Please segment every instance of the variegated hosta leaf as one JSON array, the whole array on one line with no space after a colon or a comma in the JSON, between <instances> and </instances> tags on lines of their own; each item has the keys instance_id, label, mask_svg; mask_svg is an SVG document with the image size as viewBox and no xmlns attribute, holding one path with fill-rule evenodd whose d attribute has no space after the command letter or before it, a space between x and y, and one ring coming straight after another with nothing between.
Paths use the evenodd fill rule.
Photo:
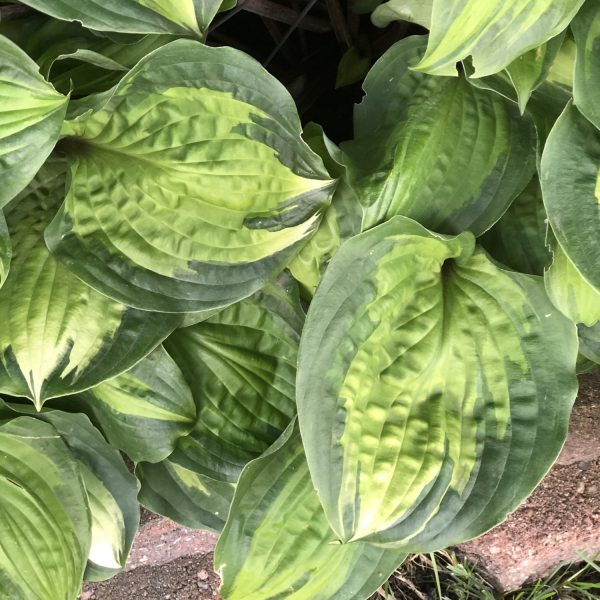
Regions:
<instances>
[{"instance_id":1,"label":"variegated hosta leaf","mask_svg":"<svg viewBox=\"0 0 600 600\"><path fill-rule=\"evenodd\" d=\"M517 106L498 95L472 87L466 79L433 77L411 70L424 50L425 37L409 37L396 44L374 65L364 83L366 98L355 109L355 139L341 147L351 157L347 164L349 181L364 206L363 229L368 229L396 215L408 216L437 231L455 233L467 230L479 235L500 218L510 203L530 181L535 171L536 132L531 118L521 118Z\"/></svg>"},{"instance_id":2,"label":"variegated hosta leaf","mask_svg":"<svg viewBox=\"0 0 600 600\"><path fill-rule=\"evenodd\" d=\"M600 5L592 0L587 2L572 23L572 28L577 49L577 57L575 63L575 70L573 91L575 104L581 113L587 117L600 130L600 98L598 94L600 82Z\"/></svg>"},{"instance_id":3,"label":"variegated hosta leaf","mask_svg":"<svg viewBox=\"0 0 600 600\"><path fill-rule=\"evenodd\" d=\"M537 275L543 275L544 271L552 261L552 254L548 246L548 225L538 178L536 176L523 192L514 201L499 221L478 240L482 246L498 261L519 272Z\"/></svg>"},{"instance_id":4,"label":"variegated hosta leaf","mask_svg":"<svg viewBox=\"0 0 600 600\"><path fill-rule=\"evenodd\" d=\"M104 35L89 30L77 23L57 20L42 14L27 14L22 18L0 24L0 32L14 42L38 63L41 72L54 86L59 92L80 96L95 93L109 89L122 78L123 72L134 66L140 59L150 52L174 39L173 35L131 35L121 34L122 40L117 42Z\"/></svg>"},{"instance_id":5,"label":"variegated hosta leaf","mask_svg":"<svg viewBox=\"0 0 600 600\"><path fill-rule=\"evenodd\" d=\"M24 191L5 210L14 252L9 276L0 291L0 391L15 396L25 396L33 400L38 410L47 398L70 394L93 386L128 369L151 351L178 325L179 317L131 309L98 293L74 276L49 253L43 238L44 228L54 215L64 196L66 173L64 160L50 159Z\"/></svg>"},{"instance_id":6,"label":"variegated hosta leaf","mask_svg":"<svg viewBox=\"0 0 600 600\"><path fill-rule=\"evenodd\" d=\"M74 409L83 410L97 423L111 445L125 452L134 462L145 461L155 463L167 458L173 451L177 440L190 432L196 421L196 407L190 390L179 368L163 347L159 347L130 370L83 393L78 403L71 403Z\"/></svg>"},{"instance_id":7,"label":"variegated hosta leaf","mask_svg":"<svg viewBox=\"0 0 600 600\"><path fill-rule=\"evenodd\" d=\"M118 451L110 446L85 415L67 413L55 410L39 413L38 418L52 424L61 436L73 455L78 460L87 493L91 517L91 544L85 578L89 580L103 580L112 577L124 567L138 526L139 518L139 510L136 479L129 471Z\"/></svg>"},{"instance_id":8,"label":"variegated hosta leaf","mask_svg":"<svg viewBox=\"0 0 600 600\"><path fill-rule=\"evenodd\" d=\"M295 414L295 386L297 351L304 319L295 282L288 276L282 276L278 282L270 284L250 298L238 303L191 327L179 329L165 341L165 347L179 366L193 393L198 409L197 423L190 434L179 439L176 449L170 458L172 462L198 473L223 481L236 482L244 465L262 453L276 440Z\"/></svg>"},{"instance_id":9,"label":"variegated hosta leaf","mask_svg":"<svg viewBox=\"0 0 600 600\"><path fill-rule=\"evenodd\" d=\"M201 311L222 307L248 296L283 269L317 227L321 211L328 203L332 183L320 160L301 139L297 112L287 91L254 60L232 48L209 48L197 42L179 40L160 48L141 61L95 109L68 123L65 130L73 136L63 141L72 162L71 183L63 208L46 233L46 241L53 252L87 283L115 299L140 308L173 312Z\"/></svg>"},{"instance_id":10,"label":"variegated hosta leaf","mask_svg":"<svg viewBox=\"0 0 600 600\"><path fill-rule=\"evenodd\" d=\"M376 7L371 16L371 20L374 25L378 27L385 27L393 21L400 20L411 22L422 26L428 29L431 27L431 21L433 0L389 0Z\"/></svg>"},{"instance_id":11,"label":"variegated hosta leaf","mask_svg":"<svg viewBox=\"0 0 600 600\"><path fill-rule=\"evenodd\" d=\"M338 147L326 136L321 126L310 122L304 129L303 136L308 145L321 157L331 176L339 178L332 198L332 202L326 211L316 233L303 247L297 256L289 263L288 268L296 280L303 285L303 289L311 298L330 259L343 241L359 233L361 225L362 213L361 204L344 176L346 172L344 165L345 158Z\"/></svg>"},{"instance_id":12,"label":"variegated hosta leaf","mask_svg":"<svg viewBox=\"0 0 600 600\"><path fill-rule=\"evenodd\" d=\"M59 136L68 101L67 97L60 94L39 74L38 67L27 55L8 39L0 35L0 178L2 182L0 189L0 209L4 206L28 184L42 165L52 150Z\"/></svg>"},{"instance_id":13,"label":"variegated hosta leaf","mask_svg":"<svg viewBox=\"0 0 600 600\"><path fill-rule=\"evenodd\" d=\"M213 530L219 532L223 529L235 488L235 484L216 480L181 466L167 459L155 464L147 463L139 463L136 468L136 474L140 482L139 502L149 510L167 517L186 527Z\"/></svg>"},{"instance_id":14,"label":"variegated hosta leaf","mask_svg":"<svg viewBox=\"0 0 600 600\"><path fill-rule=\"evenodd\" d=\"M586 282L600 291L600 132L570 103L565 109L549 135L544 150L541 162L541 181L544 203L550 224L562 249Z\"/></svg>"},{"instance_id":15,"label":"variegated hosta leaf","mask_svg":"<svg viewBox=\"0 0 600 600\"><path fill-rule=\"evenodd\" d=\"M553 247L553 262L549 269L544 274L546 290L554 305L564 314L575 323L581 323L589 327L593 325L600 320L600 290L593 287L584 279L564 253L559 244L555 243Z\"/></svg>"},{"instance_id":16,"label":"variegated hosta leaf","mask_svg":"<svg viewBox=\"0 0 600 600\"><path fill-rule=\"evenodd\" d=\"M48 600L76 598L79 593L90 546L90 525L86 494L77 462L54 427L31 417L19 417L0 426L0 542L0 597L17 600L43 599Z\"/></svg>"},{"instance_id":17,"label":"variegated hosta leaf","mask_svg":"<svg viewBox=\"0 0 600 600\"><path fill-rule=\"evenodd\" d=\"M240 477L226 525L215 550L215 565L222 577L221 596L226 600L362 600L369 598L405 558L405 554L366 543L339 544L330 528L312 484L297 425L291 425L278 441L259 458L248 464Z\"/></svg>"},{"instance_id":18,"label":"variegated hosta leaf","mask_svg":"<svg viewBox=\"0 0 600 600\"><path fill-rule=\"evenodd\" d=\"M81 0L23 0L23 3L58 19L81 22L85 27L99 31L107 31L129 33L170 33L203 37L210 23L222 4L222 0L86 0L82 4Z\"/></svg>"},{"instance_id":19,"label":"variegated hosta leaf","mask_svg":"<svg viewBox=\"0 0 600 600\"><path fill-rule=\"evenodd\" d=\"M332 260L311 304L301 341L297 387L298 414L311 474L331 525L342 541L359 540L393 544L407 551L440 549L476 536L498 523L531 492L555 459L566 436L570 410L576 394L575 364L577 349L576 328L549 303L541 279L499 269L482 250L474 250L474 238L468 232L450 239L430 232L412 220L398 217L345 243Z\"/></svg>"},{"instance_id":20,"label":"variegated hosta leaf","mask_svg":"<svg viewBox=\"0 0 600 600\"><path fill-rule=\"evenodd\" d=\"M600 366L600 322L591 327L587 327L582 325L578 325L579 339L579 350L582 355L590 361Z\"/></svg>"},{"instance_id":21,"label":"variegated hosta leaf","mask_svg":"<svg viewBox=\"0 0 600 600\"><path fill-rule=\"evenodd\" d=\"M496 73L507 67L512 61L529 50L537 47L562 32L574 17L585 0L477 0L433 0L430 36L426 54L416 68L434 75L456 75L455 63L469 56L473 57L476 77L482 77Z\"/></svg>"},{"instance_id":22,"label":"variegated hosta leaf","mask_svg":"<svg viewBox=\"0 0 600 600\"><path fill-rule=\"evenodd\" d=\"M12 254L12 249L8 230L4 216L0 209L0 286L1 288L8 274L10 267L10 262Z\"/></svg>"},{"instance_id":23,"label":"variegated hosta leaf","mask_svg":"<svg viewBox=\"0 0 600 600\"><path fill-rule=\"evenodd\" d=\"M547 42L521 55L507 66L507 73L515 89L520 110L523 115L528 102L533 92L545 81L552 66L561 48L565 35L561 33Z\"/></svg>"}]
</instances>

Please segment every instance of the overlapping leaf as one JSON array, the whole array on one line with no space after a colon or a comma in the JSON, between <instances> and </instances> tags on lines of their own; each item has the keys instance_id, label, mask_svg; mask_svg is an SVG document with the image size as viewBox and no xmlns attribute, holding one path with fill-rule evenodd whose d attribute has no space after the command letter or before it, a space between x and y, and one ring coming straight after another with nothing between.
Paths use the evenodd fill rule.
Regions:
<instances>
[{"instance_id":1,"label":"overlapping leaf","mask_svg":"<svg viewBox=\"0 0 600 600\"><path fill-rule=\"evenodd\" d=\"M545 272L544 277L547 292L554 305L575 323L581 323L589 327L595 325L600 319L600 290L593 287L584 279L564 253L559 245L555 243L553 249L553 260L549 270Z\"/></svg>"},{"instance_id":2,"label":"overlapping leaf","mask_svg":"<svg viewBox=\"0 0 600 600\"><path fill-rule=\"evenodd\" d=\"M577 350L576 328L549 303L541 279L498 269L481 250L474 251L474 238L467 233L449 239L431 233L410 219L398 217L345 243L332 260L311 305L301 341L297 387L298 414L311 474L331 526L342 540L367 540L419 551L441 548L474 537L499 522L527 496L552 464L564 441L577 385L574 373Z\"/></svg>"},{"instance_id":3,"label":"overlapping leaf","mask_svg":"<svg viewBox=\"0 0 600 600\"><path fill-rule=\"evenodd\" d=\"M18 600L37 598L47 600L76 598L79 592L90 545L90 525L86 494L78 464L53 426L30 417L20 417L0 425L0 552L0 597Z\"/></svg>"},{"instance_id":4,"label":"overlapping leaf","mask_svg":"<svg viewBox=\"0 0 600 600\"><path fill-rule=\"evenodd\" d=\"M105 104L69 123L66 130L73 135L64 142L72 162L71 182L64 207L45 235L51 250L81 278L105 294L136 307L171 312L199 311L222 307L252 294L286 265L317 226L321 210L328 204L331 182L319 158L301 140L297 112L287 91L251 58L231 48L209 48L195 42L181 40L165 45L141 61L119 84L112 95L102 97Z\"/></svg>"},{"instance_id":5,"label":"overlapping leaf","mask_svg":"<svg viewBox=\"0 0 600 600\"><path fill-rule=\"evenodd\" d=\"M128 369L151 351L178 325L180 319L175 315L152 314L126 307L96 292L73 275L50 255L44 243L43 232L64 197L66 174L64 160L52 159L43 168L28 187L7 209L7 220L12 239L14 256L9 275L0 292L0 391L16 396L25 396L33 400L38 408L49 398L73 393L93 386Z\"/></svg>"},{"instance_id":6,"label":"overlapping leaf","mask_svg":"<svg viewBox=\"0 0 600 600\"><path fill-rule=\"evenodd\" d=\"M151 511L167 517L186 527L208 529L220 532L225 523L235 488L235 484L214 479L186 468L167 459L155 464L141 463L136 466L136 474L140 482L139 500L141 504Z\"/></svg>"},{"instance_id":7,"label":"overlapping leaf","mask_svg":"<svg viewBox=\"0 0 600 600\"><path fill-rule=\"evenodd\" d=\"M405 555L395 550L387 550L367 543L340 545L330 529L312 484L297 425L292 425L264 455L250 463L243 471L234 498L227 523L215 550L215 564L222 577L221 595L226 600L273 600L284 598L291 600L343 600L368 598L404 559Z\"/></svg>"},{"instance_id":8,"label":"overlapping leaf","mask_svg":"<svg viewBox=\"0 0 600 600\"><path fill-rule=\"evenodd\" d=\"M0 176L2 180L0 191L0 209L4 206L30 182L52 150L58 139L66 109L68 99L55 91L53 87L42 78L35 63L11 41L0 35Z\"/></svg>"},{"instance_id":9,"label":"overlapping leaf","mask_svg":"<svg viewBox=\"0 0 600 600\"><path fill-rule=\"evenodd\" d=\"M600 194L600 132L570 104L565 109L549 135L544 150L541 162L541 181L544 203L550 224L563 251L586 282L594 288L600 291Z\"/></svg>"},{"instance_id":10,"label":"overlapping leaf","mask_svg":"<svg viewBox=\"0 0 600 600\"><path fill-rule=\"evenodd\" d=\"M79 0L23 0L23 3L58 19L81 22L84 26L94 30L129 33L171 33L201 37L205 34L209 24L222 5L222 0L87 0L84 4Z\"/></svg>"},{"instance_id":11,"label":"overlapping leaf","mask_svg":"<svg viewBox=\"0 0 600 600\"><path fill-rule=\"evenodd\" d=\"M536 176L523 192L516 198L507 211L495 225L478 240L483 247L498 261L519 272L537 275L543 275L544 269L548 267L552 261L552 254L548 246L548 225L538 178Z\"/></svg>"},{"instance_id":12,"label":"overlapping leaf","mask_svg":"<svg viewBox=\"0 0 600 600\"><path fill-rule=\"evenodd\" d=\"M179 438L189 433L196 421L196 407L190 390L179 368L161 346L128 371L89 390L81 395L78 403L71 403L75 409L85 411L97 423L110 443L124 452L135 462L144 461L154 463L164 460L172 453Z\"/></svg>"},{"instance_id":13,"label":"overlapping leaf","mask_svg":"<svg viewBox=\"0 0 600 600\"><path fill-rule=\"evenodd\" d=\"M1 288L8 274L10 267L10 262L12 254L12 249L8 230L4 216L0 209L0 286Z\"/></svg>"},{"instance_id":14,"label":"overlapping leaf","mask_svg":"<svg viewBox=\"0 0 600 600\"><path fill-rule=\"evenodd\" d=\"M572 28L577 49L577 55L573 91L575 103L580 112L588 118L600 130L600 99L598 93L600 85L600 5L592 0L587 2L572 23Z\"/></svg>"},{"instance_id":15,"label":"overlapping leaf","mask_svg":"<svg viewBox=\"0 0 600 600\"><path fill-rule=\"evenodd\" d=\"M456 75L455 63L469 56L473 57L476 78L498 73L519 56L553 38L565 29L585 0L538 0L534 2L527 0L433 0L430 35L427 51L417 68L435 75Z\"/></svg>"},{"instance_id":16,"label":"overlapping leaf","mask_svg":"<svg viewBox=\"0 0 600 600\"><path fill-rule=\"evenodd\" d=\"M243 466L266 450L279 436L295 414L295 384L297 352L304 316L299 302L297 286L289 276L283 276L278 282L270 284L250 298L234 305L193 326L178 330L165 341L165 347L178 364L193 393L198 409L197 423L191 433L180 439L170 461L202 475L223 481L236 482Z\"/></svg>"},{"instance_id":17,"label":"overlapping leaf","mask_svg":"<svg viewBox=\"0 0 600 600\"><path fill-rule=\"evenodd\" d=\"M535 128L530 118L522 118L514 104L498 95L471 86L464 78L439 78L411 71L424 50L424 37L412 37L395 44L374 66L365 80L366 98L355 109L355 139L341 147L351 158L347 164L349 181L365 208L362 229L367 229L396 215L408 216L437 231L456 234L467 229L479 235L494 224L531 179L535 170Z\"/></svg>"}]
</instances>

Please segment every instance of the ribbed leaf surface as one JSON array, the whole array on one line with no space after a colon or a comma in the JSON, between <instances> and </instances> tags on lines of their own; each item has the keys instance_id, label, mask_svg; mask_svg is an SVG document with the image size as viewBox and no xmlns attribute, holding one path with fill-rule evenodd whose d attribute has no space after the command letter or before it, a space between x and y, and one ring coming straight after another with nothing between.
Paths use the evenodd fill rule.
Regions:
<instances>
[{"instance_id":1,"label":"ribbed leaf surface","mask_svg":"<svg viewBox=\"0 0 600 600\"><path fill-rule=\"evenodd\" d=\"M216 480L181 466L167 459L156 464L146 463L139 463L136 468L136 474L140 482L139 500L142 505L153 512L163 515L186 527L213 530L219 532L223 529L235 488L235 484Z\"/></svg>"},{"instance_id":2,"label":"ribbed leaf surface","mask_svg":"<svg viewBox=\"0 0 600 600\"><path fill-rule=\"evenodd\" d=\"M29 183L49 155L58 139L66 109L68 99L55 91L53 87L42 78L38 71L38 67L27 55L8 39L0 35L0 176L2 183L0 190L0 209L4 206Z\"/></svg>"},{"instance_id":3,"label":"ribbed leaf surface","mask_svg":"<svg viewBox=\"0 0 600 600\"><path fill-rule=\"evenodd\" d=\"M164 46L141 61L102 102L91 102L96 109L67 124L66 130L74 136L64 140L64 147L72 158L71 183L63 209L45 235L51 250L82 279L105 294L136 307L169 312L199 311L223 307L250 295L285 267L318 224L320 213L329 201L331 182L319 158L302 142L296 109L287 91L251 58L231 48L210 48L196 42L180 40Z\"/></svg>"},{"instance_id":4,"label":"ribbed leaf surface","mask_svg":"<svg viewBox=\"0 0 600 600\"><path fill-rule=\"evenodd\" d=\"M465 78L446 78L434 77L411 70L424 50L426 37L409 37L396 44L374 65L364 83L366 98L354 109L355 139L341 147L349 156L348 179L365 208L362 229L368 229L396 215L408 216L437 231L454 234L468 229L477 235L492 226L531 179L535 170L536 132L531 118L521 118L516 105L496 94L473 87Z\"/></svg>"},{"instance_id":5,"label":"ribbed leaf surface","mask_svg":"<svg viewBox=\"0 0 600 600\"><path fill-rule=\"evenodd\" d=\"M134 462L145 461L155 463L167 458L174 451L177 440L190 432L196 421L196 407L190 390L179 368L165 350L160 346L130 370L91 389L81 395L78 403L72 407L85 411L97 422L109 442L127 454Z\"/></svg>"},{"instance_id":6,"label":"ribbed leaf surface","mask_svg":"<svg viewBox=\"0 0 600 600\"><path fill-rule=\"evenodd\" d=\"M226 525L215 550L215 565L222 575L221 596L227 600L361 600L369 598L405 558L405 554L364 543L340 545L330 529L312 484L297 426L290 426L281 439L261 457L253 461L244 469L237 488Z\"/></svg>"},{"instance_id":7,"label":"ribbed leaf surface","mask_svg":"<svg viewBox=\"0 0 600 600\"><path fill-rule=\"evenodd\" d=\"M51 600L76 598L79 592L90 545L89 520L86 495L78 465L54 427L31 417L20 417L0 426L0 545L0 597L17 600Z\"/></svg>"},{"instance_id":8,"label":"ribbed leaf surface","mask_svg":"<svg viewBox=\"0 0 600 600\"><path fill-rule=\"evenodd\" d=\"M196 426L187 436L180 438L170 460L182 466L215 479L236 482L243 466L264 451L276 440L295 414L295 386L297 351L304 319L295 282L290 277L284 277L251 297L220 312L216 315L191 327L179 329L165 341L165 347L180 367L193 393L198 409Z\"/></svg>"},{"instance_id":9,"label":"ribbed leaf surface","mask_svg":"<svg viewBox=\"0 0 600 600\"><path fill-rule=\"evenodd\" d=\"M475 246L471 233L445 239L408 219L398 217L345 243L332 260L311 305L301 341L297 390L300 425L311 473L331 526L343 541L362 539L418 551L442 548L476 536L499 522L531 492L555 459L566 436L569 414L576 392L575 364L577 349L576 328L549 303L541 279L499 269Z\"/></svg>"},{"instance_id":10,"label":"ribbed leaf surface","mask_svg":"<svg viewBox=\"0 0 600 600\"><path fill-rule=\"evenodd\" d=\"M0 292L0 391L16 396L25 396L33 400L38 408L48 398L70 394L93 386L128 369L156 347L179 323L179 316L153 314L129 308L98 293L77 278L51 256L44 242L43 230L54 215L64 196L66 180L65 163L60 160L50 160L27 188L7 209L7 220L12 239L14 256L9 275Z\"/></svg>"},{"instance_id":11,"label":"ribbed leaf surface","mask_svg":"<svg viewBox=\"0 0 600 600\"><path fill-rule=\"evenodd\" d=\"M435 75L456 75L455 63L469 56L473 57L475 76L482 77L496 73L508 66L515 59L526 52L541 45L564 30L585 0L478 0L433 0L430 37L427 52L417 68Z\"/></svg>"}]
</instances>

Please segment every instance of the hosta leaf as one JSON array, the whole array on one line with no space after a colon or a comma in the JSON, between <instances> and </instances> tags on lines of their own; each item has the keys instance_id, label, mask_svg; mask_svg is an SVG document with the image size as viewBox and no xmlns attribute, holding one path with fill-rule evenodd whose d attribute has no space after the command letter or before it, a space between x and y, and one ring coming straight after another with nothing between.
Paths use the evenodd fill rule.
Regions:
<instances>
[{"instance_id":1,"label":"hosta leaf","mask_svg":"<svg viewBox=\"0 0 600 600\"><path fill-rule=\"evenodd\" d=\"M540 185L536 176L523 192L518 196L498 222L478 240L483 247L498 261L519 272L537 275L543 275L544 269L548 267L552 261L552 254L548 246L547 240L549 227L543 203Z\"/></svg>"},{"instance_id":2,"label":"hosta leaf","mask_svg":"<svg viewBox=\"0 0 600 600\"><path fill-rule=\"evenodd\" d=\"M139 500L142 505L153 512L163 515L187 527L193 528L210 529L219 532L223 529L235 488L235 484L216 480L188 469L168 460L157 463L139 463L136 468L136 474L140 482Z\"/></svg>"},{"instance_id":3,"label":"hosta leaf","mask_svg":"<svg viewBox=\"0 0 600 600\"><path fill-rule=\"evenodd\" d=\"M200 37L205 34L210 22L221 6L221 0L87 0L84 4L79 0L23 0L23 3L58 19L81 22L85 27L99 31L105 31L129 33L173 33Z\"/></svg>"},{"instance_id":4,"label":"hosta leaf","mask_svg":"<svg viewBox=\"0 0 600 600\"><path fill-rule=\"evenodd\" d=\"M587 327L582 325L578 325L579 339L580 344L579 349L581 354L590 361L596 364L600 365L600 322L591 327Z\"/></svg>"},{"instance_id":5,"label":"hosta leaf","mask_svg":"<svg viewBox=\"0 0 600 600\"><path fill-rule=\"evenodd\" d=\"M528 102L533 92L545 81L552 66L561 48L565 35L562 33L547 42L523 54L517 58L507 66L507 72L516 92L519 106L521 113L524 113Z\"/></svg>"},{"instance_id":6,"label":"hosta leaf","mask_svg":"<svg viewBox=\"0 0 600 600\"><path fill-rule=\"evenodd\" d=\"M52 424L61 436L79 463L88 497L91 516L91 544L85 578L91 580L103 580L111 577L121 570L124 566L138 526L139 518L139 510L136 479L129 471L118 451L107 443L98 430L94 428L87 417L81 414L71 414L56 410L39 413L37 417Z\"/></svg>"},{"instance_id":7,"label":"hosta leaf","mask_svg":"<svg viewBox=\"0 0 600 600\"><path fill-rule=\"evenodd\" d=\"M597 94L600 84L600 7L597 2L588 1L573 21L572 28L577 49L577 57L575 63L575 68L573 92L575 104L581 113L587 117L600 130L600 99Z\"/></svg>"},{"instance_id":8,"label":"hosta leaf","mask_svg":"<svg viewBox=\"0 0 600 600\"><path fill-rule=\"evenodd\" d=\"M12 254L12 250L8 230L4 216L0 209L0 286L1 288L8 274L10 266L10 262Z\"/></svg>"},{"instance_id":9,"label":"hosta leaf","mask_svg":"<svg viewBox=\"0 0 600 600\"><path fill-rule=\"evenodd\" d=\"M287 91L251 58L231 48L210 48L195 42L180 40L164 46L142 60L96 108L68 124L66 130L78 138L63 140L72 161L71 184L63 208L47 232L46 241L53 252L87 283L115 299L140 308L173 312L200 311L223 307L250 295L283 269L316 227L321 211L329 201L331 182L320 160L301 140L297 112Z\"/></svg>"},{"instance_id":10,"label":"hosta leaf","mask_svg":"<svg viewBox=\"0 0 600 600\"><path fill-rule=\"evenodd\" d=\"M332 177L339 177L331 202L325 213L316 233L303 247L297 256L289 263L288 268L296 280L301 283L305 292L312 296L331 257L336 252L343 240L348 239L361 231L362 208L354 192L344 177L346 170L343 164L345 159L341 152L325 134L321 126L310 122L304 129L303 136L308 145L320 156Z\"/></svg>"},{"instance_id":11,"label":"hosta leaf","mask_svg":"<svg viewBox=\"0 0 600 600\"><path fill-rule=\"evenodd\" d=\"M394 45L372 68L364 83L366 98L355 109L355 139L341 147L351 157L347 164L349 182L364 205L363 229L367 229L396 215L408 216L437 231L454 234L468 229L479 235L500 218L510 203L530 181L535 170L536 132L531 118L522 119L516 106L498 95L471 86L465 78L439 78L411 71L425 47L424 37L410 37Z\"/></svg>"},{"instance_id":12,"label":"hosta leaf","mask_svg":"<svg viewBox=\"0 0 600 600\"><path fill-rule=\"evenodd\" d=\"M241 476L226 525L215 550L215 566L220 571L223 581L220 593L225 600L328 600L362 600L370 597L404 559L406 555L394 550L387 550L361 542L341 546L330 529L312 484L297 426L291 425L281 438L261 457L248 464Z\"/></svg>"},{"instance_id":13,"label":"hosta leaf","mask_svg":"<svg viewBox=\"0 0 600 600\"><path fill-rule=\"evenodd\" d=\"M546 290L553 303L558 309L575 323L581 323L590 327L600 320L600 290L593 287L584 279L564 253L559 245L555 243L553 247L553 260L551 265L544 275Z\"/></svg>"},{"instance_id":14,"label":"hosta leaf","mask_svg":"<svg viewBox=\"0 0 600 600\"><path fill-rule=\"evenodd\" d=\"M74 393L93 386L128 369L151 351L178 325L179 319L176 315L152 314L126 307L98 293L78 279L52 257L44 244L43 231L64 197L66 174L64 161L52 159L43 168L28 187L7 209L7 220L12 239L14 254L9 275L0 293L0 391L16 396L25 396L33 400L38 409L47 398Z\"/></svg>"},{"instance_id":15,"label":"hosta leaf","mask_svg":"<svg viewBox=\"0 0 600 600\"><path fill-rule=\"evenodd\" d=\"M0 426L0 552L0 597L21 600L39 599L48 600L76 598L79 592L90 544L89 519L86 495L78 465L54 427L31 417L19 417Z\"/></svg>"},{"instance_id":16,"label":"hosta leaf","mask_svg":"<svg viewBox=\"0 0 600 600\"><path fill-rule=\"evenodd\" d=\"M78 404L71 403L75 409L86 411L98 425L111 445L123 451L135 462L143 461L158 462L166 458L172 453L179 438L190 432L196 421L196 407L190 390L179 368L161 346L130 370L83 393Z\"/></svg>"},{"instance_id":17,"label":"hosta leaf","mask_svg":"<svg viewBox=\"0 0 600 600\"><path fill-rule=\"evenodd\" d=\"M304 316L299 301L297 287L291 278L283 276L277 283L270 284L250 298L228 308L194 326L177 330L165 342L165 347L180 367L193 393L198 409L197 423L189 435L180 438L170 461L214 479L235 482L245 464L262 453L276 440L295 414L295 386L297 352Z\"/></svg>"},{"instance_id":18,"label":"hosta leaf","mask_svg":"<svg viewBox=\"0 0 600 600\"><path fill-rule=\"evenodd\" d=\"M0 35L0 176L2 180L0 191L0 209L4 206L28 184L42 165L52 150L58 138L66 110L68 99L54 90L39 74L37 65L21 50L9 40Z\"/></svg>"},{"instance_id":19,"label":"hosta leaf","mask_svg":"<svg viewBox=\"0 0 600 600\"><path fill-rule=\"evenodd\" d=\"M311 474L331 526L343 541L363 539L381 543L396 543L400 549L421 551L443 548L478 535L502 520L530 493L554 461L566 436L569 414L576 392L575 365L577 346L575 327L549 303L541 279L499 269L481 250L474 250L474 238L467 232L451 239L431 233L410 219L398 217L345 243L332 260L310 307L300 346L297 394L299 419Z\"/></svg>"},{"instance_id":20,"label":"hosta leaf","mask_svg":"<svg viewBox=\"0 0 600 600\"><path fill-rule=\"evenodd\" d=\"M417 69L436 75L456 75L455 63L469 56L473 57L476 78L490 75L502 70L518 57L528 51L539 46L564 30L582 5L584 0L503 0L433 0L431 29L427 51Z\"/></svg>"},{"instance_id":21,"label":"hosta leaf","mask_svg":"<svg viewBox=\"0 0 600 600\"><path fill-rule=\"evenodd\" d=\"M558 242L567 256L584 279L593 287L600 291L600 203L600 132L571 105L568 105L556 123L547 139L541 162L541 182L544 202L548 218Z\"/></svg>"},{"instance_id":22,"label":"hosta leaf","mask_svg":"<svg viewBox=\"0 0 600 600\"><path fill-rule=\"evenodd\" d=\"M80 96L103 91L112 87L122 78L123 72L134 66L140 59L150 52L174 39L172 35L132 35L122 34L123 40L118 42L98 33L86 29L77 23L60 21L41 14L29 14L20 19L0 23L0 32L14 42L38 63L41 72L54 86L59 92Z\"/></svg>"},{"instance_id":23,"label":"hosta leaf","mask_svg":"<svg viewBox=\"0 0 600 600\"><path fill-rule=\"evenodd\" d=\"M386 27L391 22L397 20L402 20L415 23L429 29L431 25L431 20L433 0L389 0L376 7L371 16L371 20L376 27Z\"/></svg>"}]
</instances>

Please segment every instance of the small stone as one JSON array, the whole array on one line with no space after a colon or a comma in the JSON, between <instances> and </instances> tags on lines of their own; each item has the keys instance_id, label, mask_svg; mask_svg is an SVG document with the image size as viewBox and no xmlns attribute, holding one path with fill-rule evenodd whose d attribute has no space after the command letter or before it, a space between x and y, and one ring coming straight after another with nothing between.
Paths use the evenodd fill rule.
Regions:
<instances>
[{"instance_id":1,"label":"small stone","mask_svg":"<svg viewBox=\"0 0 600 600\"><path fill-rule=\"evenodd\" d=\"M577 465L580 470L585 471L591 470L590 469L591 467L589 462L579 462L578 465Z\"/></svg>"},{"instance_id":2,"label":"small stone","mask_svg":"<svg viewBox=\"0 0 600 600\"><path fill-rule=\"evenodd\" d=\"M93 591L84 591L80 596L80 600L91 600L93 596Z\"/></svg>"},{"instance_id":3,"label":"small stone","mask_svg":"<svg viewBox=\"0 0 600 600\"><path fill-rule=\"evenodd\" d=\"M199 571L197 575L200 580L204 581L208 579L209 577L209 575L207 571L203 569Z\"/></svg>"},{"instance_id":4,"label":"small stone","mask_svg":"<svg viewBox=\"0 0 600 600\"><path fill-rule=\"evenodd\" d=\"M584 494L585 490L585 484L582 480L581 482L579 482L577 486L577 490L576 490L579 495Z\"/></svg>"}]
</instances>

